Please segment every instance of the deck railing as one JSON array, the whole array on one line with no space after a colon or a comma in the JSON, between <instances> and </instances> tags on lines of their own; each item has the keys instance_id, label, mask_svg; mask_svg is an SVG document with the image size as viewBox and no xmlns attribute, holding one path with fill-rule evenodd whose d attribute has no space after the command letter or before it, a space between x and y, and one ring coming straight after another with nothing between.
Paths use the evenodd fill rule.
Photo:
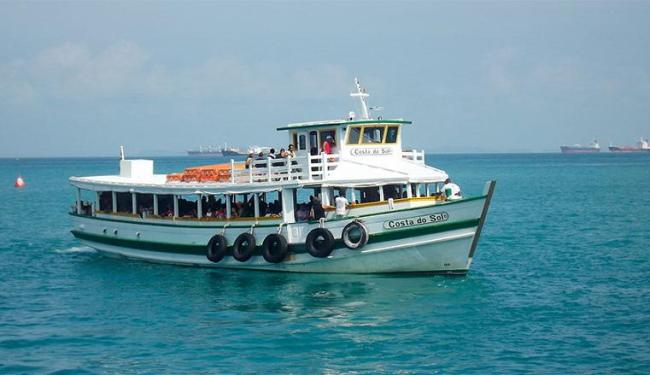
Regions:
<instances>
[{"instance_id":1,"label":"deck railing","mask_svg":"<svg viewBox=\"0 0 650 375\"><path fill-rule=\"evenodd\" d=\"M320 181L328 179L329 175L337 168L340 162L340 154L328 154L322 153L318 155L309 155L296 157L280 158L275 159L271 158L254 160L248 166L243 162L236 162L231 159L230 178L230 183L236 183L272 182L283 181L292 181L296 180L305 181ZM425 155L424 151L411 150L402 152L402 158L421 164L425 164Z\"/></svg>"},{"instance_id":2,"label":"deck railing","mask_svg":"<svg viewBox=\"0 0 650 375\"><path fill-rule=\"evenodd\" d=\"M298 180L305 181L319 181L327 178L330 172L337 168L339 161L339 154L321 154L302 156L293 158L291 157L279 159L268 158L261 160L254 160L248 165L243 162L236 162L231 159L230 178L230 183L237 183L269 182Z\"/></svg>"},{"instance_id":3,"label":"deck railing","mask_svg":"<svg viewBox=\"0 0 650 375\"><path fill-rule=\"evenodd\" d=\"M246 166L244 162L235 162L231 159L231 183L238 183L268 182L281 181L302 180L306 178L300 158L290 158L276 159L269 158L261 160L253 160L250 165Z\"/></svg>"}]
</instances>

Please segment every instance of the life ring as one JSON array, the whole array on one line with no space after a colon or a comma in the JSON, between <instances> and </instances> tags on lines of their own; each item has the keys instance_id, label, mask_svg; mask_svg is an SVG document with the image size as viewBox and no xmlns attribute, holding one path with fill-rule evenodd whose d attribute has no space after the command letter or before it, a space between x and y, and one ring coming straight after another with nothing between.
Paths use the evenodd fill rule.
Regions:
<instances>
[{"instance_id":1,"label":"life ring","mask_svg":"<svg viewBox=\"0 0 650 375\"><path fill-rule=\"evenodd\" d=\"M273 233L267 236L264 241L262 245L262 254L265 260L270 263L278 263L284 260L288 252L288 246L286 238L282 235Z\"/></svg>"},{"instance_id":2,"label":"life ring","mask_svg":"<svg viewBox=\"0 0 650 375\"><path fill-rule=\"evenodd\" d=\"M342 232L342 239L346 247L350 249L359 249L366 245L368 241L368 231L366 227L362 222L356 220L347 224L344 228Z\"/></svg>"},{"instance_id":3,"label":"life ring","mask_svg":"<svg viewBox=\"0 0 650 375\"><path fill-rule=\"evenodd\" d=\"M207 258L212 262L217 263L223 259L226 253L227 247L227 240L225 236L219 234L215 234L209 241L207 247Z\"/></svg>"},{"instance_id":4,"label":"life ring","mask_svg":"<svg viewBox=\"0 0 650 375\"><path fill-rule=\"evenodd\" d=\"M248 260L252 257L256 245L255 242L255 237L250 233L245 232L239 235L236 239L233 245L233 257L240 262L244 262Z\"/></svg>"},{"instance_id":5,"label":"life ring","mask_svg":"<svg viewBox=\"0 0 650 375\"><path fill-rule=\"evenodd\" d=\"M334 238L332 234L328 229L324 228L316 228L311 231L307 236L306 241L306 246L307 250L311 255L315 257L322 258L326 257L330 255L333 249L334 245Z\"/></svg>"}]
</instances>

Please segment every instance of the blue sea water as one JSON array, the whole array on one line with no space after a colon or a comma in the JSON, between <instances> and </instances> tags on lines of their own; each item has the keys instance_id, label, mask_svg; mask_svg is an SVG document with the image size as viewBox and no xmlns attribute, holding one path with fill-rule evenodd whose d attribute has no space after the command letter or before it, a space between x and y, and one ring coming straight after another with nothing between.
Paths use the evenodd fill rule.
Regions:
<instances>
[{"instance_id":1,"label":"blue sea water","mask_svg":"<svg viewBox=\"0 0 650 375\"><path fill-rule=\"evenodd\" d=\"M70 223L66 213L75 195L67 183L68 176L115 173L118 165L115 159L48 159L0 160L0 373L150 373L173 372L206 373L476 373L507 372L570 373L650 373L650 155L617 155L506 154L500 155L430 155L427 162L448 171L468 194L479 194L486 179L497 179L497 190L472 268L467 276L308 275L202 269L105 258L76 242L68 232ZM156 158L156 169L167 173L207 159ZM26 178L27 188L15 190L11 185L19 172Z\"/></svg>"}]
</instances>

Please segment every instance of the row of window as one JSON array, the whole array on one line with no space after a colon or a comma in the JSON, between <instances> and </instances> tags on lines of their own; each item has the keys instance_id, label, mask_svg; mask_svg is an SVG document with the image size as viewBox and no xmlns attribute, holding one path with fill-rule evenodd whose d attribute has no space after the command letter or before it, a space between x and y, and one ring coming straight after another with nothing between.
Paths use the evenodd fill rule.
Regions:
<instances>
[{"instance_id":1,"label":"row of window","mask_svg":"<svg viewBox=\"0 0 650 375\"><path fill-rule=\"evenodd\" d=\"M348 130L347 145L363 144L393 144L397 142L399 131L399 126L374 126L357 126L349 127Z\"/></svg>"},{"instance_id":2,"label":"row of window","mask_svg":"<svg viewBox=\"0 0 650 375\"><path fill-rule=\"evenodd\" d=\"M347 137L346 144L350 145L365 144L394 144L398 142L399 129L399 125L369 125L367 126L349 126L347 132ZM307 150L309 142L310 149L322 146L321 142L329 136L336 140L336 135L334 130L321 130L320 133L316 131L310 131L308 140L306 135L293 133L293 145L299 150Z\"/></svg>"}]
</instances>

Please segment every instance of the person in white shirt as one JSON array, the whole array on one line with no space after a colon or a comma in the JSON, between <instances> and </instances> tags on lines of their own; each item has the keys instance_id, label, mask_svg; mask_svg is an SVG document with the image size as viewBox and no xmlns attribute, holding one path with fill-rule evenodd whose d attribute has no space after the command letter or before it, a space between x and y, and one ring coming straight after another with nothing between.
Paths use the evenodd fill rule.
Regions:
<instances>
[{"instance_id":1,"label":"person in white shirt","mask_svg":"<svg viewBox=\"0 0 650 375\"><path fill-rule=\"evenodd\" d=\"M462 199L462 196L461 191L459 186L451 181L448 177L445 181L445 185L443 187L443 191L447 200L455 200Z\"/></svg>"},{"instance_id":2,"label":"person in white shirt","mask_svg":"<svg viewBox=\"0 0 650 375\"><path fill-rule=\"evenodd\" d=\"M343 196L340 195L335 198L335 212L337 216L345 216L347 212L347 206L349 205L349 201Z\"/></svg>"}]
</instances>

